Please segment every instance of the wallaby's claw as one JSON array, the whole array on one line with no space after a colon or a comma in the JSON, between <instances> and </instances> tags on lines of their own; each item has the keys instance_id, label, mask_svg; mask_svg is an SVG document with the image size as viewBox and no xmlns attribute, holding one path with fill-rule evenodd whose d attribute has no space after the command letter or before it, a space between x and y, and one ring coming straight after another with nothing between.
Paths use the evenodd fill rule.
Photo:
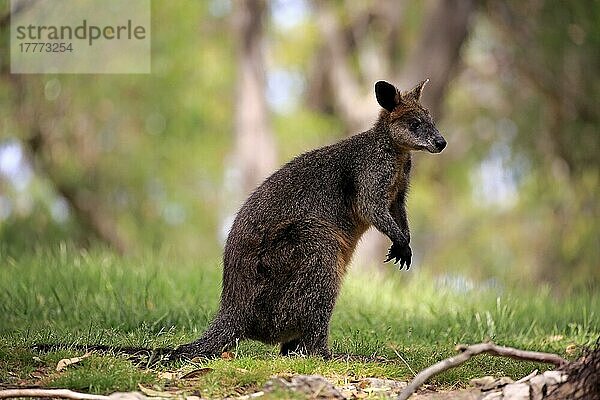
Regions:
<instances>
[{"instance_id":1,"label":"wallaby's claw","mask_svg":"<svg viewBox=\"0 0 600 400\"><path fill-rule=\"evenodd\" d=\"M395 258L391 255L391 251L388 251L388 253L387 257L384 261L384 263L386 263L394 259ZM397 263L398 259L397 258L394 262L394 264Z\"/></svg>"},{"instance_id":2,"label":"wallaby's claw","mask_svg":"<svg viewBox=\"0 0 600 400\"><path fill-rule=\"evenodd\" d=\"M396 250L394 247L394 245L392 245L388 251L387 257L384 262L385 263L386 263L393 260L393 263L396 264L400 259L399 255L396 254Z\"/></svg>"},{"instance_id":3,"label":"wallaby's claw","mask_svg":"<svg viewBox=\"0 0 600 400\"><path fill-rule=\"evenodd\" d=\"M398 245L393 243L388 252L386 260L383 262L388 262L393 260L393 263L396 264L399 262L399 269L402 270L406 264L407 271L410 267L412 254L412 250L408 244L404 245Z\"/></svg>"}]
</instances>

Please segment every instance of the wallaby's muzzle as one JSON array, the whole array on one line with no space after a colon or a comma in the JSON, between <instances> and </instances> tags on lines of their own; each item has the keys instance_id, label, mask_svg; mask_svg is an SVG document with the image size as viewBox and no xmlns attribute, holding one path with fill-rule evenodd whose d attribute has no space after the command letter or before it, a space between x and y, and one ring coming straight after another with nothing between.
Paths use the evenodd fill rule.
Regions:
<instances>
[{"instance_id":1,"label":"wallaby's muzzle","mask_svg":"<svg viewBox=\"0 0 600 400\"><path fill-rule=\"evenodd\" d=\"M445 139L441 136L437 136L439 137L434 138L434 143L435 149L438 151L434 151L434 153L438 153L440 152L446 147L447 143Z\"/></svg>"},{"instance_id":2,"label":"wallaby's muzzle","mask_svg":"<svg viewBox=\"0 0 600 400\"><path fill-rule=\"evenodd\" d=\"M427 143L424 147L428 152L433 153L439 153L446 147L447 143L443 137L435 127L432 127L431 131L430 131L432 135L427 139Z\"/></svg>"}]
</instances>

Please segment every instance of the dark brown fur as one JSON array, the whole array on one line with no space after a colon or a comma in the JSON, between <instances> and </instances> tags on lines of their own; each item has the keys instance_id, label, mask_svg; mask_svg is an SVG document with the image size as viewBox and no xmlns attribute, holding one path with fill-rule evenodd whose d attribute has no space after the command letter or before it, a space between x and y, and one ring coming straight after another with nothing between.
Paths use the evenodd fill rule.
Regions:
<instances>
[{"instance_id":1,"label":"dark brown fur","mask_svg":"<svg viewBox=\"0 0 600 400\"><path fill-rule=\"evenodd\" d=\"M310 151L292 160L264 181L247 200L236 217L225 245L224 256L223 286L220 308L214 320L200 339L177 349L179 355L188 357L217 355L241 339L253 339L268 343L281 343L281 354L299 353L330 356L327 343L329 322L342 281L356 245L365 230L372 225L391 239L392 244L386 261L393 260L409 267L412 254L409 244L410 237L405 208L405 202L411 166L410 150L427 150L437 154L447 145L435 127L430 115L419 103L423 82L407 93L401 93L391 84L380 80L375 86L377 100L383 108L373 128L329 146Z\"/></svg>"}]
</instances>

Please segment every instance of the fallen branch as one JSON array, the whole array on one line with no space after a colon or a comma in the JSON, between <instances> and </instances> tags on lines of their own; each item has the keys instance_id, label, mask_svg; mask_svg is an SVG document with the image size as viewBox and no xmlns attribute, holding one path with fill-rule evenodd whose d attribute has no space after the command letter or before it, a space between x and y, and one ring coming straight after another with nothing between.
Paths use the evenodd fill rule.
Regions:
<instances>
[{"instance_id":1,"label":"fallen branch","mask_svg":"<svg viewBox=\"0 0 600 400\"><path fill-rule=\"evenodd\" d=\"M65 389L33 389L16 389L0 390L0 398L34 397L57 398L80 400L107 400L111 398L109 396L80 393Z\"/></svg>"},{"instance_id":2,"label":"fallen branch","mask_svg":"<svg viewBox=\"0 0 600 400\"><path fill-rule=\"evenodd\" d=\"M109 396L101 395L95 395L76 392L66 389L47 389L29 388L27 389L14 389L0 390L0 399L13 398L37 398L35 397L67 399L78 400L140 400L147 399L147 397L138 392L113 393Z\"/></svg>"},{"instance_id":3,"label":"fallen branch","mask_svg":"<svg viewBox=\"0 0 600 400\"><path fill-rule=\"evenodd\" d=\"M520 350L508 347L498 346L493 343L482 343L469 346L458 345L456 349L461 353L441 361L425 369L418 374L402 392L397 399L400 400L406 400L424 383L430 378L447 370L459 366L474 356L482 353L486 353L496 356L508 357L520 360L533 361L553 364L558 367L565 365L569 362L555 354Z\"/></svg>"}]
</instances>

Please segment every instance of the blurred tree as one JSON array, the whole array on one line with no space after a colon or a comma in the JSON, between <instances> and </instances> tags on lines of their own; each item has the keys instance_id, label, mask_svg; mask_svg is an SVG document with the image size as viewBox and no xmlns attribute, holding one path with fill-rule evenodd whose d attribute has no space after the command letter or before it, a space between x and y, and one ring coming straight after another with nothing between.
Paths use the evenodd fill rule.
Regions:
<instances>
[{"instance_id":1,"label":"blurred tree","mask_svg":"<svg viewBox=\"0 0 600 400\"><path fill-rule=\"evenodd\" d=\"M489 2L489 15L509 42L514 44L499 55L531 85L545 97L546 129L542 129L533 148L542 155L560 159L568 169L568 173L578 174L591 165L600 166L600 159L597 155L600 139L593 127L598 125L598 106L600 99L600 82L595 78L600 67L600 40L595 26L600 18L600 8L596 3L576 2L566 3L549 0L540 3L528 2Z\"/></svg>"},{"instance_id":2,"label":"blurred tree","mask_svg":"<svg viewBox=\"0 0 600 400\"><path fill-rule=\"evenodd\" d=\"M29 249L63 240L74 240L80 245L100 240L113 245L116 249L134 251L150 246L160 249L174 247L178 252L205 256L217 253L218 214L213 211L220 202L223 159L229 145L233 123L231 108L222 106L232 102L233 74L232 37L222 26L229 12L206 2L171 7L167 3L153 2L152 45L152 75L146 75L81 75L15 75L9 73L8 57L2 57L2 74L0 84L1 118L0 152L10 149L24 150L29 159L20 160L19 168L34 168L33 178L25 180L0 172L0 179L10 187L19 187L17 195L1 196L0 201L7 209L0 221L0 235L5 246ZM8 54L8 30L6 25L2 32L2 54ZM4 2L2 15L8 15L8 2ZM176 20L177 32L170 29ZM54 235L55 228L63 234ZM20 231L31 235L16 235ZM201 97L197 93L211 93Z\"/></svg>"},{"instance_id":3,"label":"blurred tree","mask_svg":"<svg viewBox=\"0 0 600 400\"><path fill-rule=\"evenodd\" d=\"M537 276L544 280L558 281L567 278L573 281L572 270L578 271L577 280L584 282L598 278L598 263L600 240L600 228L597 223L600 217L600 156L600 137L598 130L600 123L600 81L597 76L600 69L600 5L597 1L565 2L547 0L539 2L488 2L488 14L494 26L498 27L503 41L512 45L494 49L505 76L510 70L518 76L518 80L506 84L508 95L516 101L513 112L518 113L533 105L538 111L539 119L527 121L529 130L521 130L515 144L515 151L524 155L531 162L531 176L535 181L524 187L522 209L526 213L525 222L540 217L546 219L544 240L539 247L539 258L536 263ZM528 86L536 94L532 101L521 94L523 86Z\"/></svg>"},{"instance_id":4,"label":"blurred tree","mask_svg":"<svg viewBox=\"0 0 600 400\"><path fill-rule=\"evenodd\" d=\"M328 2L315 2L318 23L324 42L312 72L315 76L311 78L320 84L310 92L310 99L328 99L323 93L329 93L333 104L318 103L323 110L333 107L346 123L350 132L360 129L368 129L379 107L373 100L372 85L376 80L387 79L407 90L423 79L430 78L423 100L435 116L439 117L447 85L456 71L461 47L466 39L472 16L475 10L475 2L468 0L464 1L450 0L429 3L430 7L425 11L416 34L411 39L413 45L405 46L401 39L409 28L405 19L410 15L407 11L407 5L390 0L367 3L343 3L344 7L337 10Z\"/></svg>"},{"instance_id":5,"label":"blurred tree","mask_svg":"<svg viewBox=\"0 0 600 400\"><path fill-rule=\"evenodd\" d=\"M44 114L40 109L39 98L32 99L27 95L28 88L22 75L9 75L8 57L3 57L1 61L0 70L5 81L11 89L9 100L15 108L14 121L16 125L24 128L22 142L25 146L29 157L28 163L34 166L37 171L44 174L47 179L52 182L55 189L69 204L81 223L85 226L85 230L113 246L117 251L124 253L128 247L111 216L104 211L102 205L89 193L75 185L71 185L60 177L52 164L53 141L51 129L52 124L44 124ZM8 31L11 14L6 9L0 19L0 29L4 32ZM19 2L12 13L23 12L36 3L32 1Z\"/></svg>"},{"instance_id":6,"label":"blurred tree","mask_svg":"<svg viewBox=\"0 0 600 400\"><path fill-rule=\"evenodd\" d=\"M241 177L237 197L245 196L273 171L276 164L276 153L274 139L270 129L269 118L265 95L265 76L264 49L265 45L264 34L264 28L267 11L266 0L243 0L235 3L234 15L233 15L237 48L236 56L238 75L236 87L235 122L235 146L233 160L236 176Z\"/></svg>"},{"instance_id":7,"label":"blurred tree","mask_svg":"<svg viewBox=\"0 0 600 400\"><path fill-rule=\"evenodd\" d=\"M480 279L497 286L496 277L523 284L537 279L558 284L599 284L600 208L599 135L600 3L596 1L564 2L558 0L494 1L431 0L418 2L374 1L247 0L232 2L214 0L180 3L152 1L152 75L10 75L8 68L8 1L0 1L0 243L24 251L66 240L83 246L99 239L129 251L170 248L184 257L210 257L221 251L218 239L226 234L222 218L238 205L238 193L247 192L281 161L369 126L378 111L372 96L372 83L385 78L406 88L423 78L431 78L424 97L450 144L440 156L415 155L416 165L409 203L415 264L442 274L464 274L455 280ZM380 265L385 249L377 247L365 260Z\"/></svg>"},{"instance_id":8,"label":"blurred tree","mask_svg":"<svg viewBox=\"0 0 600 400\"><path fill-rule=\"evenodd\" d=\"M596 222L600 216L600 179L597 152L600 147L598 132L600 108L592 106L598 103L599 39L598 19L600 6L597 2L566 3L549 0L520 2L486 2L476 20L471 37L462 53L460 71L453 83L447 99L448 114L442 122L450 142L441 168L424 161L414 186L411 206L416 226L435 227L431 232L416 231L417 246L427 250L424 262L428 267L444 273L461 271L469 276L488 279L510 278L509 282L529 283L549 282L556 286L598 285L600 274L597 260L600 255L600 227ZM441 179L420 181L424 175Z\"/></svg>"},{"instance_id":9,"label":"blurred tree","mask_svg":"<svg viewBox=\"0 0 600 400\"><path fill-rule=\"evenodd\" d=\"M409 14L407 4L387 0L376 2L344 2L343 7L335 8L331 2L314 2L318 25L323 38L323 44L314 63L312 80L319 85L313 85L308 93L310 100L315 100L320 110L335 110L345 123L348 132L352 133L369 128L379 109L373 98L372 85L376 80L387 79L407 90L423 79L430 78L430 82L424 92L423 101L435 117L440 118L441 108L448 83L456 73L461 48L466 39L472 17L476 9L474 0L448 0L431 3L423 13L422 19L410 46L402 46L401 39L409 30L407 22ZM369 231L360 245L357 256L358 263L381 265L381 259L388 241L378 233Z\"/></svg>"},{"instance_id":10,"label":"blurred tree","mask_svg":"<svg viewBox=\"0 0 600 400\"><path fill-rule=\"evenodd\" d=\"M68 111L63 104L57 103L58 107L44 107L39 102L42 96L29 96L27 92L28 88L22 75L11 75L13 99L12 103L15 107L15 123L23 129L23 143L29 156L28 161L38 173L48 180L58 195L67 202L77 219L82 225L83 231L108 244L123 255L129 247L111 214L107 212L103 203L81 183L79 179L86 180L92 179L93 171L82 168L77 181L72 181L64 176L64 172L56 168L54 161L57 157L57 152L72 151L87 156L87 163L98 156L96 147L90 147L81 136L84 132L72 132L73 141L69 149L62 149L59 137L60 133L55 130L55 124L47 119L64 119ZM64 153L62 157L68 156Z\"/></svg>"}]
</instances>

